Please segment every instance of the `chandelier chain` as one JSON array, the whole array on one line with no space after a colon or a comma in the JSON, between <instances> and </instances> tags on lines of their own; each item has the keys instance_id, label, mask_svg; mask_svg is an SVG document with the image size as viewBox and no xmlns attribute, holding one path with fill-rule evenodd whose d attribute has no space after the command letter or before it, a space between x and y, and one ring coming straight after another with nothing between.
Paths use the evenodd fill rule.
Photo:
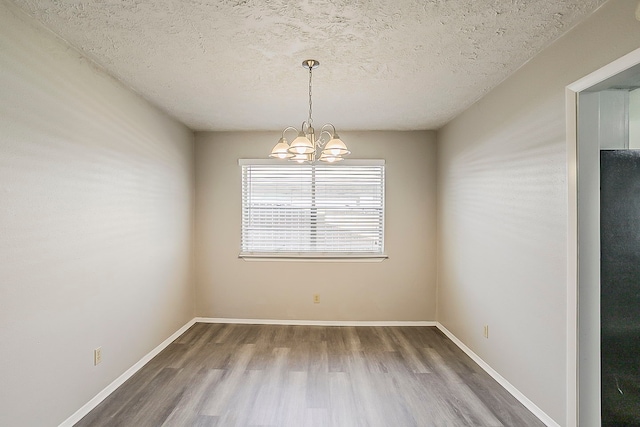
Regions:
<instances>
[{"instance_id":1,"label":"chandelier chain","mask_svg":"<svg viewBox=\"0 0 640 427\"><path fill-rule=\"evenodd\" d=\"M308 126L312 128L312 67L309 67L309 109Z\"/></svg>"}]
</instances>

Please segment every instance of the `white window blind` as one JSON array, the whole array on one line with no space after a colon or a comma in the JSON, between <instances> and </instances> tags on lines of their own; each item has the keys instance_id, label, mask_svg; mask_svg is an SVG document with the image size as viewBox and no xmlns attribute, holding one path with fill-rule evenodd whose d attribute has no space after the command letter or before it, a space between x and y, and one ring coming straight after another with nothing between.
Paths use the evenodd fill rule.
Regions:
<instances>
[{"instance_id":1,"label":"white window blind","mask_svg":"<svg viewBox=\"0 0 640 427\"><path fill-rule=\"evenodd\" d=\"M258 161L242 160L242 214L241 255L334 257L338 256L383 255L384 247L384 204L385 172L384 161L346 161L338 165L277 163L272 161Z\"/></svg>"}]
</instances>

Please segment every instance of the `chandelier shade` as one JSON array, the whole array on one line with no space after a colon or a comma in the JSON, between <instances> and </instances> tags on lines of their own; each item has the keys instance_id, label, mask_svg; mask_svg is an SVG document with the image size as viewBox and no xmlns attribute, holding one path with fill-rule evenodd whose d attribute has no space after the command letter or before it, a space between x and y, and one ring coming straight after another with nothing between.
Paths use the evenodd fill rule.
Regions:
<instances>
[{"instance_id":1,"label":"chandelier shade","mask_svg":"<svg viewBox=\"0 0 640 427\"><path fill-rule=\"evenodd\" d=\"M329 163L333 163L338 162L344 160L343 157L334 156L323 152L318 160Z\"/></svg>"},{"instance_id":2,"label":"chandelier shade","mask_svg":"<svg viewBox=\"0 0 640 427\"><path fill-rule=\"evenodd\" d=\"M336 157L338 156L342 156L350 154L350 152L344 143L336 133L331 140L329 140L322 151L322 153L327 155Z\"/></svg>"},{"instance_id":3,"label":"chandelier shade","mask_svg":"<svg viewBox=\"0 0 640 427\"><path fill-rule=\"evenodd\" d=\"M303 163L311 161L311 154L296 154L292 156L290 160L294 161L298 163Z\"/></svg>"},{"instance_id":4,"label":"chandelier shade","mask_svg":"<svg viewBox=\"0 0 640 427\"><path fill-rule=\"evenodd\" d=\"M312 143L305 135L302 131L301 131L296 139L293 141L288 149L289 152L295 154L310 154L314 152L315 148Z\"/></svg>"},{"instance_id":5,"label":"chandelier shade","mask_svg":"<svg viewBox=\"0 0 640 427\"><path fill-rule=\"evenodd\" d=\"M303 61L302 66L309 70L309 111L307 120L303 122L299 132L296 128L289 126L283 130L282 136L278 142L273 148L269 157L279 159L286 159L300 163L315 163L317 160L329 163L333 163L343 160L343 156L350 154L350 152L345 144L339 137L333 124L329 123L322 126L317 140L313 126L312 113L312 70L319 66L319 61L311 59ZM285 136L287 131L297 131L297 137L289 144Z\"/></svg>"},{"instance_id":6,"label":"chandelier shade","mask_svg":"<svg viewBox=\"0 0 640 427\"><path fill-rule=\"evenodd\" d=\"M281 159L288 159L294 156L289 151L289 145L283 136L274 147L269 157Z\"/></svg>"}]
</instances>

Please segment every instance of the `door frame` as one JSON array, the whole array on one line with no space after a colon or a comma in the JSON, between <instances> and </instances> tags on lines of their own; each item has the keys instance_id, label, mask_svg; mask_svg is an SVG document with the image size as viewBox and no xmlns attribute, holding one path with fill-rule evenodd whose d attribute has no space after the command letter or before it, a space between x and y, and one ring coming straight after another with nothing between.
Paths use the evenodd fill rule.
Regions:
<instances>
[{"instance_id":1,"label":"door frame","mask_svg":"<svg viewBox=\"0 0 640 427\"><path fill-rule=\"evenodd\" d=\"M565 91L567 158L568 215L567 258L567 412L566 426L571 427L577 427L579 423L580 402L579 397L580 374L579 357L579 302L580 278L578 273L579 263L579 254L587 251L580 250L580 244L584 244L581 240L579 234L578 173L599 173L599 164L596 171L590 170L588 165L580 165L578 158L578 149L580 142L578 138L578 94L630 68L640 64L640 48L639 48L567 86ZM599 189L595 188L598 193L595 197L599 198ZM593 191L592 188L585 191Z\"/></svg>"}]
</instances>

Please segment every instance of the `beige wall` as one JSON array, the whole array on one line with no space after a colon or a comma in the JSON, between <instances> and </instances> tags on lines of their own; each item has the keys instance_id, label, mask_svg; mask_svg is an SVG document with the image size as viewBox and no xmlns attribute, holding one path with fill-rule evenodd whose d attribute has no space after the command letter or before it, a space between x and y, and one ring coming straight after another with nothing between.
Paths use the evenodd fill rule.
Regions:
<instances>
[{"instance_id":1,"label":"beige wall","mask_svg":"<svg viewBox=\"0 0 640 427\"><path fill-rule=\"evenodd\" d=\"M386 202L385 249L390 258L380 263L249 262L238 258L241 214L241 180L238 158L265 158L280 136L274 132L237 133L196 133L196 247L197 315L210 317L321 320L435 320L435 140L433 132L341 132L341 136L353 153L352 158L381 158L386 160ZM312 296L315 292L321 294L321 304L313 304Z\"/></svg>"},{"instance_id":2,"label":"beige wall","mask_svg":"<svg viewBox=\"0 0 640 427\"><path fill-rule=\"evenodd\" d=\"M438 196L439 258L438 319L476 353L561 425L565 425L566 414L567 232L567 158L565 134L565 86L640 46L640 23L634 19L636 0L615 0L607 3L592 16L548 48L438 133ZM489 324L490 339L483 338L483 324Z\"/></svg>"},{"instance_id":3,"label":"beige wall","mask_svg":"<svg viewBox=\"0 0 640 427\"><path fill-rule=\"evenodd\" d=\"M0 426L57 426L194 316L193 291L190 275L193 202L193 134L100 71L72 49L22 15L9 2L1 0L0 9ZM103 363L93 367L93 350L100 345L103 350Z\"/></svg>"}]
</instances>

